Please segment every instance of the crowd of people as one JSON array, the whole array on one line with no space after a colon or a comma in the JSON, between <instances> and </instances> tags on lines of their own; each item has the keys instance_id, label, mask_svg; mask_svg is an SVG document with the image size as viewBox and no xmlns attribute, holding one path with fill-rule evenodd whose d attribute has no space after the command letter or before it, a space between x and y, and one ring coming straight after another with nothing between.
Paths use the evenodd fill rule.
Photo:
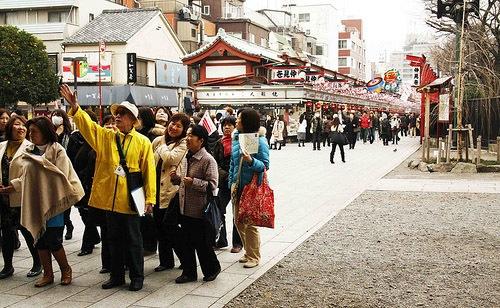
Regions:
<instances>
[{"instance_id":1,"label":"crowd of people","mask_svg":"<svg viewBox=\"0 0 500 308\"><path fill-rule=\"evenodd\" d=\"M22 115L0 110L0 156L2 160L0 171L2 182L0 187L1 245L4 264L0 274L0 279L10 278L14 274L13 253L20 245L18 233L22 233L33 260L33 268L27 273L27 277L43 276L35 282L35 287L43 287L54 283L52 255L60 268L62 286L72 284L72 270L67 260L63 242L73 237L74 228L70 218L71 207L76 206L84 224L81 247L78 256L92 254L96 245L101 243L101 274L110 273L109 279L101 285L104 290L124 285L126 270L130 279L129 290L137 291L142 289L144 281L144 250L158 251L159 263L154 272L161 272L176 267L174 253L180 262L182 274L174 280L178 284L197 280L197 258L200 264L204 281L215 280L222 269L214 250L230 246L232 253L245 252L239 261L246 268L256 267L261 262L259 228L233 220L230 224L224 220L228 205L232 204L233 217L238 217L239 198L245 186L250 184L254 174L258 174L261 182L264 171L269 168L269 150L266 130L261 127L259 113L251 108L240 109L237 114L229 108L215 120L218 129L210 135L205 127L198 124L201 117L172 112L167 108L139 108L127 101L110 106L111 114L106 116L99 126L95 113L80 108L76 96L66 84L59 90L70 106L70 111L56 110L49 116L39 116L28 121ZM202 214L206 205L213 196L217 198L223 224L218 237ZM260 133L258 153L250 154L240 148L238 137L239 133ZM232 240L228 242L228 229L232 224Z\"/></svg>"},{"instance_id":2,"label":"crowd of people","mask_svg":"<svg viewBox=\"0 0 500 308\"><path fill-rule=\"evenodd\" d=\"M357 141L371 144L377 140L382 140L384 146L389 146L389 141L396 145L402 136L417 137L419 127L420 117L414 113L407 113L400 115L397 113L380 112L370 110L358 111L344 109L335 113L329 112L322 114L318 111L314 112L305 112L301 114L298 120L297 137L298 147L305 147L305 141L311 141L313 151L319 151L326 146L331 147L330 158L330 162L334 165L334 158L337 146L341 155L342 162L346 162L344 149L344 145L348 145L350 150L354 149ZM266 123L267 132L271 132L268 139L270 149L280 150L282 146L286 144L286 138L283 137L283 132L287 130L287 123L283 121L283 116L279 115L274 121L271 116L267 114Z\"/></svg>"}]
</instances>

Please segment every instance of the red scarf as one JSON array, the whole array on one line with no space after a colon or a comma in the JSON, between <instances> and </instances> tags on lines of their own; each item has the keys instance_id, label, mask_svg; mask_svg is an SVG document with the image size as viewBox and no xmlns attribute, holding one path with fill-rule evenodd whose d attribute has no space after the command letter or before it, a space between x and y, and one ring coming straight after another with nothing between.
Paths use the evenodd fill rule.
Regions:
<instances>
[{"instance_id":1,"label":"red scarf","mask_svg":"<svg viewBox=\"0 0 500 308\"><path fill-rule=\"evenodd\" d=\"M224 135L222 138L222 143L224 150L224 155L225 157L230 155L231 154L232 146L232 139L230 135L228 136Z\"/></svg>"}]
</instances>

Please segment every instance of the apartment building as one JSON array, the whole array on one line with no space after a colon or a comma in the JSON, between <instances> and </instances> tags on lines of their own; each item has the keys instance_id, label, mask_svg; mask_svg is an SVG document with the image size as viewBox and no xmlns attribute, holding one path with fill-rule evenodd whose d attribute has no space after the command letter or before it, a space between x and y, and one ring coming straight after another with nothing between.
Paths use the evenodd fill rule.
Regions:
<instances>
[{"instance_id":1,"label":"apartment building","mask_svg":"<svg viewBox=\"0 0 500 308\"><path fill-rule=\"evenodd\" d=\"M367 67L366 62L366 48L363 36L363 23L361 19L351 19L347 20L340 20L343 28L342 31L338 33L338 71L341 73L360 80L365 80Z\"/></svg>"}]
</instances>

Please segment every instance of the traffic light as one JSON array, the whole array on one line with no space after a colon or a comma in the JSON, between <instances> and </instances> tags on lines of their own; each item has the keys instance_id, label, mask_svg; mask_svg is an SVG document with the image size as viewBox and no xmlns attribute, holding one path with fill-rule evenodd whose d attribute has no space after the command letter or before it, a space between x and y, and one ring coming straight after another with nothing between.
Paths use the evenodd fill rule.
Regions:
<instances>
[{"instance_id":1,"label":"traffic light","mask_svg":"<svg viewBox=\"0 0 500 308\"><path fill-rule=\"evenodd\" d=\"M466 7L467 12L471 12L475 14L476 14L477 17L479 17L480 11L480 0L473 0L467 2Z\"/></svg>"},{"instance_id":2,"label":"traffic light","mask_svg":"<svg viewBox=\"0 0 500 308\"><path fill-rule=\"evenodd\" d=\"M413 73L412 78L414 87L415 86L419 86L420 84L420 67L413 67Z\"/></svg>"},{"instance_id":3,"label":"traffic light","mask_svg":"<svg viewBox=\"0 0 500 308\"><path fill-rule=\"evenodd\" d=\"M439 19L443 17L450 17L452 14L453 9L454 11L455 2L453 1L446 1L438 0L437 3L437 18Z\"/></svg>"}]
</instances>

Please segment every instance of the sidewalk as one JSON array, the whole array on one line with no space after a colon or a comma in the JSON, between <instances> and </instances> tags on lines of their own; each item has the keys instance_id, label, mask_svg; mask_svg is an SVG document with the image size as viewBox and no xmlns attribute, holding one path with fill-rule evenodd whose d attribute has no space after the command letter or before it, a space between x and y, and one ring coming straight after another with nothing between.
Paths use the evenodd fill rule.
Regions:
<instances>
[{"instance_id":1,"label":"sidewalk","mask_svg":"<svg viewBox=\"0 0 500 308\"><path fill-rule=\"evenodd\" d=\"M15 253L15 273L13 278L0 281L0 307L27 307L31 306L44 307L130 307L221 307L246 288L322 226L363 192L415 151L419 147L417 139L403 138L397 148L397 152L393 152L394 146L384 147L379 143L371 144L357 144L356 150L346 150L346 164L340 162L340 153L336 152L336 162L333 166L329 161L329 149L324 148L320 151L312 151L312 145L302 149L290 143L280 151L272 151L269 176L271 187L275 190L276 218L276 229L261 229L262 262L257 268L245 269L237 261L242 254L231 254L228 249L217 252L223 271L215 281L207 283L201 281L177 286L173 281L180 273L180 269L157 273L152 271L158 264L157 256L145 257L145 288L138 292L129 292L125 287L120 289L102 290L100 286L109 276L98 274L100 263L100 249L95 249L92 255L81 257L76 256L79 250L83 226L76 210L72 211L72 219L76 226L74 239L65 243L65 248L74 273L74 283L70 286L65 287L55 284L51 287L39 289L33 287L33 280L24 276L31 265L29 255L25 247ZM59 279L58 272L55 279Z\"/></svg>"}]
</instances>

